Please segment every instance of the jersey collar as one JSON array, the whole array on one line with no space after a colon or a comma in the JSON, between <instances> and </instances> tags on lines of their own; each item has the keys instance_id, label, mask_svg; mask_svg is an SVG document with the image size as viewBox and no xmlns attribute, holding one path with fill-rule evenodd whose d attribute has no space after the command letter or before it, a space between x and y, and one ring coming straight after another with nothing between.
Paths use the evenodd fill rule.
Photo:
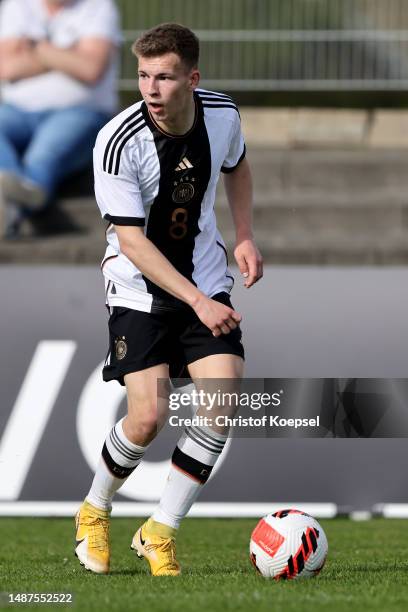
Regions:
<instances>
[{"instance_id":1,"label":"jersey collar","mask_svg":"<svg viewBox=\"0 0 408 612\"><path fill-rule=\"evenodd\" d=\"M195 105L195 114L194 121L192 126L186 133L179 135L172 134L164 130L159 126L151 115L149 111L145 102L143 100L142 107L142 112L146 122L152 131L157 131L161 134L169 138L174 139L183 139L188 137L196 128L199 121L203 115L203 110L202 103L198 95L194 90L193 94Z\"/></svg>"}]
</instances>

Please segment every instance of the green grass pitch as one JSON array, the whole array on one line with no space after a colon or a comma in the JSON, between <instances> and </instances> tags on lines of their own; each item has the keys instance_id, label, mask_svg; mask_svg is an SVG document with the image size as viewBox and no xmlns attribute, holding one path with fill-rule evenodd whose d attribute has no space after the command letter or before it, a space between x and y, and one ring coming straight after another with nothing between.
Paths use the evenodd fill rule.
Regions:
<instances>
[{"instance_id":1,"label":"green grass pitch","mask_svg":"<svg viewBox=\"0 0 408 612\"><path fill-rule=\"evenodd\" d=\"M182 577L153 578L148 573L146 561L139 561L130 549L131 536L141 523L141 519L113 519L111 528L112 554L111 575L97 576L85 571L73 555L73 521L65 519L2 518L0 524L0 592L74 593L74 603L69 606L45 606L54 609L68 608L89 611L121 610L180 612L208 610L221 611L275 611L296 612L377 611L386 612L408 610L408 521L376 519L358 523L347 519L321 520L329 541L329 556L325 567L319 577L309 580L278 583L261 578L251 566L248 555L249 536L256 523L255 519L185 519L178 536L178 555L183 571Z\"/></svg>"}]
</instances>

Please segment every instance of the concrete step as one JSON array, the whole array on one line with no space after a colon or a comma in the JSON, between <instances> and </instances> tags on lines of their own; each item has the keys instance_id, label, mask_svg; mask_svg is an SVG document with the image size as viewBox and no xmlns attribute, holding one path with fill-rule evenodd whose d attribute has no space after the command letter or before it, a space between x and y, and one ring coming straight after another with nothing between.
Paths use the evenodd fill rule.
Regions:
<instances>
[{"instance_id":1,"label":"concrete step","mask_svg":"<svg viewBox=\"0 0 408 612\"><path fill-rule=\"evenodd\" d=\"M302 235L297 232L285 232L261 230L256 233L256 240L265 262L274 264L309 265L406 265L408 261L408 241L406 236L402 236L397 232L390 232L374 239L366 235L352 235L346 236L333 231L322 234L316 234ZM235 242L234 232L230 230L223 233L231 263L233 260L233 250Z\"/></svg>"},{"instance_id":2,"label":"concrete step","mask_svg":"<svg viewBox=\"0 0 408 612\"><path fill-rule=\"evenodd\" d=\"M53 264L57 265L74 264L98 264L101 260L106 247L104 232L92 234L47 236L43 237L30 237L22 238L17 241L0 242L0 264Z\"/></svg>"},{"instance_id":3,"label":"concrete step","mask_svg":"<svg viewBox=\"0 0 408 612\"><path fill-rule=\"evenodd\" d=\"M403 202L401 197L390 198L384 202L380 198L354 197L349 201L344 200L336 194L323 202L311 197L303 198L299 196L274 201L256 200L254 211L254 225L258 241L267 226L267 235L276 236L280 234L293 236L298 240L304 236L318 241L334 235L346 245L350 235L369 244L381 240L384 235L393 235L397 233L408 242L408 200ZM70 216L84 233L83 241L90 239L89 232L94 236L99 235L103 240L106 223L100 216L95 201L91 198L78 204L78 200L66 201L62 210ZM216 208L218 227L223 235L233 229L232 215L225 202L218 202Z\"/></svg>"},{"instance_id":4,"label":"concrete step","mask_svg":"<svg viewBox=\"0 0 408 612\"><path fill-rule=\"evenodd\" d=\"M254 149L248 153L253 168L255 191L254 222L257 242L267 262L282 263L379 264L408 264L408 161L401 151L340 150L266 150ZM75 197L66 192L55 208L36 222L39 237L28 236L15 242L0 242L0 262L33 263L100 263L105 247L105 221L101 218L93 196ZM234 243L233 223L225 195L221 187L217 195L216 211L219 227L230 249Z\"/></svg>"},{"instance_id":5,"label":"concrete step","mask_svg":"<svg viewBox=\"0 0 408 612\"><path fill-rule=\"evenodd\" d=\"M326 207L339 207L351 209L356 207L372 208L370 207L408 206L408 191L395 185L391 188L360 191L328 190L324 192L318 189L314 190L303 191L292 189L284 191L261 191L255 187L254 192L254 208L259 209L267 209L271 207L294 208L305 208L317 205ZM220 189L217 193L216 204L217 213L222 208L228 208L228 203L224 191Z\"/></svg>"},{"instance_id":6,"label":"concrete step","mask_svg":"<svg viewBox=\"0 0 408 612\"><path fill-rule=\"evenodd\" d=\"M284 205L278 205L271 203L269 207L255 207L253 215L255 230L262 229L266 226L275 231L279 229L296 230L301 234L310 231L330 231L334 229L339 232L343 231L347 233L366 233L374 235L397 227L405 232L408 230L408 204L367 206L358 204L347 206L332 205L328 203L305 205L294 205L290 202ZM231 212L226 208L219 208L217 212L218 227L228 229L232 224Z\"/></svg>"},{"instance_id":7,"label":"concrete step","mask_svg":"<svg viewBox=\"0 0 408 612\"><path fill-rule=\"evenodd\" d=\"M347 193L364 192L374 192L397 188L406 190L408 186L407 157L405 153L400 151L393 151L347 150L343 151L307 150L265 150L256 149L248 151L248 160L250 161L254 179L254 184L258 193L267 192L286 192L291 190L303 192L319 192L324 194L333 191L343 190Z\"/></svg>"},{"instance_id":8,"label":"concrete step","mask_svg":"<svg viewBox=\"0 0 408 612\"><path fill-rule=\"evenodd\" d=\"M312 232L307 235L296 232L285 232L274 230L258 230L256 234L257 243L266 262L275 264L368 265L406 265L408 261L408 241L406 236L390 232L372 239L364 235L348 236L331 231L320 235ZM99 264L105 249L104 233L95 232L82 235L64 235L51 237L19 239L18 243L8 242L0 242L0 263L31 264ZM233 261L233 249L235 241L234 231L226 230L223 234L231 261Z\"/></svg>"},{"instance_id":9,"label":"concrete step","mask_svg":"<svg viewBox=\"0 0 408 612\"><path fill-rule=\"evenodd\" d=\"M305 209L300 215L272 209L264 223L261 217L255 214L256 240L266 262L299 264L404 264L408 263L408 227L406 215L402 217L394 210L383 212L360 210L359 214L345 215L344 209L332 210L325 214L319 209L315 210ZM96 264L100 262L106 246L103 221L94 213L92 208L86 212L84 206L75 221L81 225L81 232L75 232L53 236L27 237L16 242L0 242L0 263L81 263ZM227 217L218 224L231 256L235 241L235 236L229 212L225 210ZM90 225L82 224L86 214L94 222Z\"/></svg>"}]
</instances>

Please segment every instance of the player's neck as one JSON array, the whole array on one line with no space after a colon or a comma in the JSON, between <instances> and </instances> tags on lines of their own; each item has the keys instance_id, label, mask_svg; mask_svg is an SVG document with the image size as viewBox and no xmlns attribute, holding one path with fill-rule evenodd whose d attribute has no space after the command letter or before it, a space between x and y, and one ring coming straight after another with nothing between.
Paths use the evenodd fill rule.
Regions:
<instances>
[{"instance_id":1,"label":"player's neck","mask_svg":"<svg viewBox=\"0 0 408 612\"><path fill-rule=\"evenodd\" d=\"M177 136L183 135L190 131L194 124L196 115L196 106L193 94L190 99L188 99L186 106L182 109L180 111L174 119L163 122L156 120L157 125L163 130L168 133Z\"/></svg>"}]
</instances>

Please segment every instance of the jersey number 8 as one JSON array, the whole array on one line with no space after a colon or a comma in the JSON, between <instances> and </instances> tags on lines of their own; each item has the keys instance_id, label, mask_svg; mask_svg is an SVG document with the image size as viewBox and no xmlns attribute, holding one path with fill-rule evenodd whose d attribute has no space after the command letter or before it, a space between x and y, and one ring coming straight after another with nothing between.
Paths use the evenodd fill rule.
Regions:
<instances>
[{"instance_id":1,"label":"jersey number 8","mask_svg":"<svg viewBox=\"0 0 408 612\"><path fill-rule=\"evenodd\" d=\"M174 240L179 240L185 237L187 233L187 225L188 213L185 208L178 208L173 211L171 219L172 223L169 230L170 235Z\"/></svg>"}]
</instances>

